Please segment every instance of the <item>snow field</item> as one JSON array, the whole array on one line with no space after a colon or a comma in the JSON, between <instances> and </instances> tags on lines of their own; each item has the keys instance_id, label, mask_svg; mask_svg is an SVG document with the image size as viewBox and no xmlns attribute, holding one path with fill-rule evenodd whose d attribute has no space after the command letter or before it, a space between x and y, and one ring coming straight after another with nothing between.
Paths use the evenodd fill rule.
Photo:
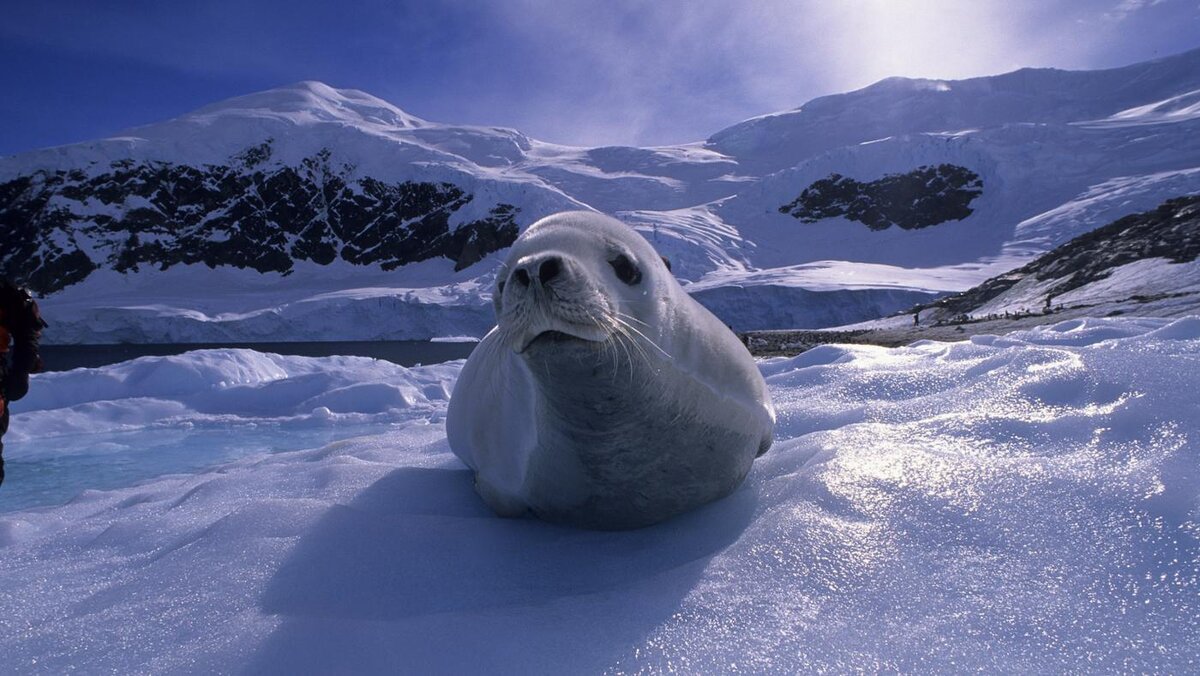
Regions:
<instances>
[{"instance_id":1,"label":"snow field","mask_svg":"<svg viewBox=\"0 0 1200 676\"><path fill-rule=\"evenodd\" d=\"M469 473L449 454L441 414L459 364L409 369L353 358L304 359L237 351L212 351L36 377L31 401L14 416L13 431L47 429L54 414L72 418L77 432L178 421L227 421L387 417L388 431L300 451L243 458L196 474L167 476L110 492L88 491L65 506L0 513L0 652L8 669L56 674L68 670L138 672L246 671L280 673L377 671L543 673L570 671L790 672L827 670L1194 671L1200 651L1200 317L1180 319L1077 319L1012 335L905 347L823 346L796 357L762 362L779 414L776 446L759 460L743 488L725 500L653 528L621 533L578 532L533 521L495 519L473 493Z\"/></svg>"}]
</instances>

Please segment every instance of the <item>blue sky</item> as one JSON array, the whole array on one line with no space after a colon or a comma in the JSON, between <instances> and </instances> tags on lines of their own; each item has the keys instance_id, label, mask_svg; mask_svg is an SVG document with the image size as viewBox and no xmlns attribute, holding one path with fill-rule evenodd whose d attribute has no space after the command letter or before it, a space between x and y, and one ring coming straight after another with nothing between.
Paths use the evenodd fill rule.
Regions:
<instances>
[{"instance_id":1,"label":"blue sky","mask_svg":"<svg viewBox=\"0 0 1200 676\"><path fill-rule=\"evenodd\" d=\"M543 140L584 145L621 144L650 145L699 140L743 118L798 106L812 97L854 89L891 75L949 78L994 74L1029 65L1079 69L1118 66L1200 47L1200 0L666 0L646 1L514 0L282 2L166 0L85 2L0 0L0 155L105 136L131 126L166 119L220 99L308 79L368 91L420 117L441 122L509 126Z\"/></svg>"}]
</instances>

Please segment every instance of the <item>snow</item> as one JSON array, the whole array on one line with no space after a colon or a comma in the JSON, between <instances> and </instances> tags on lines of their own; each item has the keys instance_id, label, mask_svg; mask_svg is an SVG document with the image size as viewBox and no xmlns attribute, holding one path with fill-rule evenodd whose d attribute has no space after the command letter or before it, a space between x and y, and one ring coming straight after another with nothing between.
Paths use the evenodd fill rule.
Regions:
<instances>
[{"instance_id":1,"label":"snow","mask_svg":"<svg viewBox=\"0 0 1200 676\"><path fill-rule=\"evenodd\" d=\"M945 292L948 277L961 289L1016 267L1082 233L1200 188L1200 118L1197 114L1200 49L1158 60L1110 70L1082 72L1034 69L960 81L890 78L863 89L811 101L796 110L760 116L715 133L707 142L652 148L575 148L537 141L511 129L448 125L422 120L364 92L305 82L220 102L175 119L131 130L115 137L0 159L0 181L44 169L78 169L90 176L118 160L229 164L231 157L271 138L271 165L293 165L328 148L330 165L351 178L453 182L475 198L454 216L453 225L483 217L498 203L516 205L521 226L558 211L589 208L617 215L647 236L672 262L679 279L726 286L707 288L715 311L747 327L788 320L787 328L870 318L820 312L833 299L810 300L836 286L854 307L888 311L899 298L896 290L928 295ZM66 342L318 339L430 338L458 331L479 338L488 329L487 296L501 255L493 255L460 272L428 261L385 274L378 269L300 264L284 285L276 275L249 282L246 272L225 268L180 274L144 269L122 283L101 272L45 300L45 312L55 327L47 339ZM863 224L836 217L805 224L777 211L812 183L835 172L864 182L942 162L965 167L981 176L984 188L969 217L918 230L869 231ZM794 270L830 261L847 275L814 277ZM765 291L751 310L729 313L748 289ZM381 296L382 312L359 289L395 289ZM213 287L232 308L207 308ZM87 253L112 252L97 242L79 242ZM867 286L858 279L879 278L886 267L896 276ZM55 233L57 243L72 249L67 233ZM770 276L789 278L786 284L760 284ZM143 302L144 289L155 288L155 303Z\"/></svg>"},{"instance_id":2,"label":"snow","mask_svg":"<svg viewBox=\"0 0 1200 676\"><path fill-rule=\"evenodd\" d=\"M1200 191L1200 166L1186 169L1131 176L1118 176L1088 187L1072 199L1055 208L1018 223L1015 230L1016 241L1009 246L1013 249L1027 247L1034 252L1039 252L1109 223L1124 215L1153 209L1166 200Z\"/></svg>"},{"instance_id":3,"label":"snow","mask_svg":"<svg viewBox=\"0 0 1200 676\"><path fill-rule=\"evenodd\" d=\"M341 121L349 117L360 123L381 125L387 128L419 128L429 124L384 101L359 90L334 88L317 81L302 81L289 86L232 98L200 109L186 116L188 120L215 120L231 115L241 115L249 117L276 116L298 125L316 119L327 121Z\"/></svg>"},{"instance_id":4,"label":"snow","mask_svg":"<svg viewBox=\"0 0 1200 676\"><path fill-rule=\"evenodd\" d=\"M1175 121L1200 117L1200 90L1195 90L1180 95L1171 97L1164 100L1124 110L1094 124L1107 124L1111 125L1132 124L1150 124L1167 121Z\"/></svg>"},{"instance_id":5,"label":"snow","mask_svg":"<svg viewBox=\"0 0 1200 676\"><path fill-rule=\"evenodd\" d=\"M1187 298L1193 308L1200 290L1200 261L1177 263L1161 258L1149 258L1115 267L1105 277L1066 292L1053 296L1053 305L1066 307L1083 306L1091 308L1091 314L1098 314L1097 307L1107 304L1130 306L1132 299L1176 295ZM1040 281L1033 275L1014 285L1011 289L982 305L971 314L977 316L1034 311L1040 310L1047 296L1062 279L1056 278Z\"/></svg>"},{"instance_id":6,"label":"snow","mask_svg":"<svg viewBox=\"0 0 1200 676\"><path fill-rule=\"evenodd\" d=\"M1074 320L1005 336L904 347L830 346L760 363L779 413L776 443L734 496L650 529L616 533L579 531L492 516L472 491L470 476L447 448L443 419L446 395L462 363L407 369L365 359L287 357L224 349L34 377L30 397L14 405L8 479L0 497L0 649L6 668L24 672L309 672L418 671L425 673L836 671L1196 671L1200 648L1200 316L1174 320L1131 318ZM251 455L205 468L164 466L159 477L133 476L125 487L85 491L66 504L14 509L2 502L32 478L20 468L69 438L102 440L115 431L184 439L188 424L229 426L231 446L257 432L284 437L288 425L324 430L337 440L308 449ZM77 443L69 461L120 458L112 447ZM45 437L57 420L72 432Z\"/></svg>"},{"instance_id":7,"label":"snow","mask_svg":"<svg viewBox=\"0 0 1200 676\"><path fill-rule=\"evenodd\" d=\"M385 431L421 415L441 415L458 370L455 365L429 366L413 371L385 361L356 357L313 358L265 354L244 350L198 350L180 356L144 357L109 367L35 375L30 395L13 405L16 416L4 442L9 471L28 474L28 480L10 481L0 489L0 510L66 501L83 488L113 488L168 472L191 471L259 452L312 448L344 436Z\"/></svg>"}]
</instances>

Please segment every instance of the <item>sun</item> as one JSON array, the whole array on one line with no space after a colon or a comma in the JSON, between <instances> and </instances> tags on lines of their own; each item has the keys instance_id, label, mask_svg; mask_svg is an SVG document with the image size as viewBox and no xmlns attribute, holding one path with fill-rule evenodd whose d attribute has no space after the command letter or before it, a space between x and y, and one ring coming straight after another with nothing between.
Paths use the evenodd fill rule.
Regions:
<instances>
[{"instance_id":1,"label":"sun","mask_svg":"<svg viewBox=\"0 0 1200 676\"><path fill-rule=\"evenodd\" d=\"M1013 19L997 5L989 3L938 1L860 0L847 3L827 3L820 12L830 15L822 18L840 28L839 33L843 36L836 48L839 55L832 67L842 69L842 76L863 85L893 76L941 79L955 79L997 71L997 64L1017 64L1019 59L1014 46Z\"/></svg>"}]
</instances>

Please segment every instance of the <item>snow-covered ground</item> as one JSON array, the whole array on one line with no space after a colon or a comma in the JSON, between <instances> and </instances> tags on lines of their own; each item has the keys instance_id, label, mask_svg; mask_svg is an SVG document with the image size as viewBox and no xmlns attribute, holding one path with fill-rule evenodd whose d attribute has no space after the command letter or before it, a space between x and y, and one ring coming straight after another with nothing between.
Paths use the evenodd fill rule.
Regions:
<instances>
[{"instance_id":1,"label":"snow-covered ground","mask_svg":"<svg viewBox=\"0 0 1200 676\"><path fill-rule=\"evenodd\" d=\"M446 448L442 415L460 363L408 369L366 359L281 357L245 351L211 351L35 377L31 396L14 407L8 480L0 494L0 651L5 669L20 672L354 672L488 673L816 671L1196 671L1200 655L1200 317L1177 319L1080 319L1011 335L897 348L829 346L761 363L780 413L776 446L757 462L745 486L723 501L656 527L621 533L588 532L492 517L473 493L469 475ZM26 470L44 459L62 460L46 470L67 477L73 463L121 462L115 433L172 440L217 464L190 474L127 476L125 488L85 492L64 505L15 510L3 501L32 482L48 488L55 480ZM319 447L225 460L218 454L272 438L285 450L309 440L298 429L343 439ZM208 448L188 440L214 428L230 434ZM193 470L207 459L191 457L160 472Z\"/></svg>"}]
</instances>

